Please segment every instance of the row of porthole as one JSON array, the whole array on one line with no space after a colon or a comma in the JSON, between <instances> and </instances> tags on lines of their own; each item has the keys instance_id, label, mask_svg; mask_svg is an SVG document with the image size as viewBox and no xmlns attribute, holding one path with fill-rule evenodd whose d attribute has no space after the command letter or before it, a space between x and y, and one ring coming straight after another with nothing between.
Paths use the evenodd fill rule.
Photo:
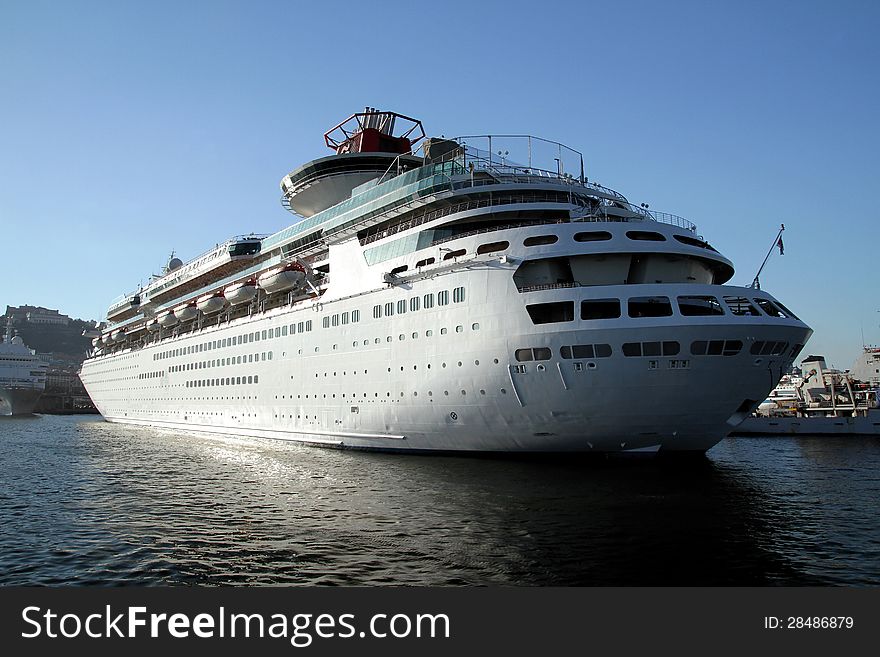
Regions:
<instances>
[{"instance_id":1,"label":"row of porthole","mask_svg":"<svg viewBox=\"0 0 880 657\"><path fill-rule=\"evenodd\" d=\"M214 367L224 367L263 361L272 360L273 356L273 351L267 352L260 352L238 356L186 363L170 366L168 371L174 373L179 372L213 368Z\"/></svg>"}]
</instances>

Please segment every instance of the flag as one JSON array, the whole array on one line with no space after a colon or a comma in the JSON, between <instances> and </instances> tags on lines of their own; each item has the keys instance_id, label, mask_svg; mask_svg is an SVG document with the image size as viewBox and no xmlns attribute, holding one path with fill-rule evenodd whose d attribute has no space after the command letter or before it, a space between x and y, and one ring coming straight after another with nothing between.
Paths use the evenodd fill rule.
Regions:
<instances>
[{"instance_id":1,"label":"flag","mask_svg":"<svg viewBox=\"0 0 880 657\"><path fill-rule=\"evenodd\" d=\"M780 235L777 242L777 245L779 249L780 253L780 255L784 255L784 246L782 236Z\"/></svg>"}]
</instances>

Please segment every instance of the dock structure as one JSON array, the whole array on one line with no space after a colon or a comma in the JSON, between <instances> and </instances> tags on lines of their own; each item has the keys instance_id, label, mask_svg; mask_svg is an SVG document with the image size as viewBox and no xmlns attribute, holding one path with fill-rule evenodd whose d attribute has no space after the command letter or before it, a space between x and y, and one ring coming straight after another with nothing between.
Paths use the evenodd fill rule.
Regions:
<instances>
[{"instance_id":1,"label":"dock structure","mask_svg":"<svg viewBox=\"0 0 880 657\"><path fill-rule=\"evenodd\" d=\"M48 370L45 391L37 404L35 412L49 414L79 414L98 413L82 383L77 372L69 369L53 367Z\"/></svg>"}]
</instances>

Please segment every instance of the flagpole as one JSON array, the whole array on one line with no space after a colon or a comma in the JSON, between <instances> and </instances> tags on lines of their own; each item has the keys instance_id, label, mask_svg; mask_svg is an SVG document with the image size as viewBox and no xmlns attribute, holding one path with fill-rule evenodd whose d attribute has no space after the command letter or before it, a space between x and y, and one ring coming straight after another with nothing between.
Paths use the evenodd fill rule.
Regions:
<instances>
[{"instance_id":1,"label":"flagpole","mask_svg":"<svg viewBox=\"0 0 880 657\"><path fill-rule=\"evenodd\" d=\"M776 236L753 281L750 287L753 289L760 289L759 277L762 271L773 251L773 249L779 246L781 236L785 229L784 223L782 224ZM782 247L780 247L780 251L782 254Z\"/></svg>"}]
</instances>

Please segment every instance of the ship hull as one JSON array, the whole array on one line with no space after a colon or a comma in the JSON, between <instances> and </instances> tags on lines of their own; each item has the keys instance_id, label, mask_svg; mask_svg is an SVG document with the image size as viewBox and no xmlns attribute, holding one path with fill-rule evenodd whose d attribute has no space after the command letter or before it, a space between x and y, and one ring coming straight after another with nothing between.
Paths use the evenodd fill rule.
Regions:
<instances>
[{"instance_id":1,"label":"ship hull","mask_svg":"<svg viewBox=\"0 0 880 657\"><path fill-rule=\"evenodd\" d=\"M43 392L41 389L23 388L0 388L0 415L27 415L32 414L37 403Z\"/></svg>"},{"instance_id":2,"label":"ship hull","mask_svg":"<svg viewBox=\"0 0 880 657\"><path fill-rule=\"evenodd\" d=\"M719 442L764 398L791 364L793 345L805 343L811 330L798 321L763 318L667 318L606 320L535 326L523 310L524 302L550 302L592 293L587 289L560 289L521 294L512 285L509 272L487 270L476 285L473 272L445 276L334 301L288 307L207 327L148 347L93 359L85 363L81 377L98 409L111 422L279 439L358 449L431 452L626 452L636 450L703 452ZM405 301L457 287L467 287L466 301L376 318L374 308ZM678 343L681 353L660 357L628 357L621 351L624 342ZM741 340L743 349L732 356L691 356L693 340ZM748 352L750 343L770 339L787 342L786 353L774 358L757 358ZM599 358L564 358L565 346L609 344L613 354ZM675 295L676 289L666 285L632 290L632 286L604 287L601 296L656 293ZM742 294L743 288L684 285L686 293ZM545 360L519 361L521 349L550 349ZM361 321L345 323L332 318L357 310Z\"/></svg>"},{"instance_id":3,"label":"ship hull","mask_svg":"<svg viewBox=\"0 0 880 657\"><path fill-rule=\"evenodd\" d=\"M880 436L880 411L870 411L867 416L847 417L748 417L734 430L732 435L741 436Z\"/></svg>"}]
</instances>

